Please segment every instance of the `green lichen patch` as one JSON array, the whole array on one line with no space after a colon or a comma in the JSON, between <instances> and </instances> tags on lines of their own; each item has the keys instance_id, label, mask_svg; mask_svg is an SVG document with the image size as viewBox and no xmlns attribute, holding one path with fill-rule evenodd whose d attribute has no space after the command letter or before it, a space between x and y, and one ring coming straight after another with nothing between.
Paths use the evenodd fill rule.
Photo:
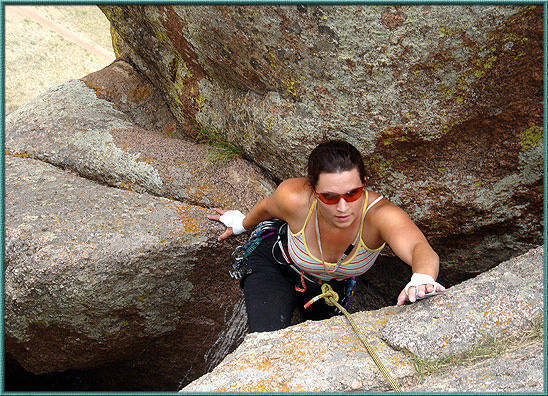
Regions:
<instances>
[{"instance_id":1,"label":"green lichen patch","mask_svg":"<svg viewBox=\"0 0 548 396\"><path fill-rule=\"evenodd\" d=\"M450 36L456 34L456 29L451 28L447 26L441 26L439 29L439 33L443 36Z\"/></svg>"},{"instance_id":2,"label":"green lichen patch","mask_svg":"<svg viewBox=\"0 0 548 396\"><path fill-rule=\"evenodd\" d=\"M124 44L123 40L118 33L112 24L111 24L110 28L112 47L114 51L116 58L119 58L122 53L124 48Z\"/></svg>"},{"instance_id":3,"label":"green lichen patch","mask_svg":"<svg viewBox=\"0 0 548 396\"><path fill-rule=\"evenodd\" d=\"M537 145L542 141L543 137L543 130L534 125L520 132L520 144L523 151L525 151Z\"/></svg>"},{"instance_id":4,"label":"green lichen patch","mask_svg":"<svg viewBox=\"0 0 548 396\"><path fill-rule=\"evenodd\" d=\"M485 69L488 69L492 68L494 62L497 60L497 56L493 55L492 55L488 57L486 63L485 61L484 65L483 65Z\"/></svg>"}]
</instances>

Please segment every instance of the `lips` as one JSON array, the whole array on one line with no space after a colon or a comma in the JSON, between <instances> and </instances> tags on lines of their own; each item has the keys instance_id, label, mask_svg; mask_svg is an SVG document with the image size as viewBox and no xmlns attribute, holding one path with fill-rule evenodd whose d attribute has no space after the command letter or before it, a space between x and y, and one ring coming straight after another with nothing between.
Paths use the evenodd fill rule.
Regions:
<instances>
[{"instance_id":1,"label":"lips","mask_svg":"<svg viewBox=\"0 0 548 396\"><path fill-rule=\"evenodd\" d=\"M345 215L347 216L336 216L336 219L341 222L347 221L350 217L350 215Z\"/></svg>"}]
</instances>

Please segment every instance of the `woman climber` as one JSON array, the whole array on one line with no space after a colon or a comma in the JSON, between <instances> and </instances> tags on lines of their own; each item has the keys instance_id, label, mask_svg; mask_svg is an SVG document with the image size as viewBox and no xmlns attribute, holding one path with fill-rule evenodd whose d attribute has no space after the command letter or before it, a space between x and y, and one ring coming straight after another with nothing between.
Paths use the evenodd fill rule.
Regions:
<instances>
[{"instance_id":1,"label":"woman climber","mask_svg":"<svg viewBox=\"0 0 548 396\"><path fill-rule=\"evenodd\" d=\"M365 188L366 178L362 156L355 147L345 141L334 140L317 145L308 158L308 178L289 178L280 184L272 195L260 201L245 215L238 211L215 209L217 215L208 215L209 219L222 222L228 228L218 237L219 241L252 229L265 220L280 219L287 224L287 235L280 236L276 233L266 237L247 258L247 272L240 282L243 288L250 332L279 330L290 324L294 309L320 293L320 285L328 282L343 301L349 296L356 277L366 272L373 264L383 247L388 244L396 255L411 267L413 274L410 281L398 296L397 306L444 291L444 287L435 281L439 270L439 259L423 234L402 210L377 193ZM337 314L336 309L321 301L303 311L304 319L324 319Z\"/></svg>"}]
</instances>

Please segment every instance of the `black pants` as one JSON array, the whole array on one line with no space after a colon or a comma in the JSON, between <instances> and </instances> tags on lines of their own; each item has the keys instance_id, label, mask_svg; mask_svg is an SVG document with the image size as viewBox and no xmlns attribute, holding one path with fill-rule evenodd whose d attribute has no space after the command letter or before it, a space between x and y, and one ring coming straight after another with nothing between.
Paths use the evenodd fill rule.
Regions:
<instances>
[{"instance_id":1,"label":"black pants","mask_svg":"<svg viewBox=\"0 0 548 396\"><path fill-rule=\"evenodd\" d=\"M295 285L301 286L300 276L288 266L279 264L272 255L272 249L276 239L276 234L265 239L248 257L247 267L252 272L244 277L241 282L244 292L249 332L258 332L279 330L290 325L294 310L298 307L301 311L301 315L304 320L323 320L338 314L338 310L334 307L327 305L322 298L305 310L302 306L311 299L321 293L321 285L306 281L306 291L302 293L295 290ZM339 295L341 299L344 295L346 282L333 280L328 282ZM282 258L277 245L274 252L278 258Z\"/></svg>"}]
</instances>

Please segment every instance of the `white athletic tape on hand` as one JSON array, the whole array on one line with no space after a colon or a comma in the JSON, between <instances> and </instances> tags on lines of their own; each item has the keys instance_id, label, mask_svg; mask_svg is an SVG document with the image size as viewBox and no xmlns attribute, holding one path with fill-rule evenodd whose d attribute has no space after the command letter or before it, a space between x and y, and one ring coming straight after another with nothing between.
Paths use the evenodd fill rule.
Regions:
<instances>
[{"instance_id":1,"label":"white athletic tape on hand","mask_svg":"<svg viewBox=\"0 0 548 396\"><path fill-rule=\"evenodd\" d=\"M428 293L423 297L419 297L416 291L416 299L418 300L437 294L436 289L443 286L436 282L431 276L426 274L414 273L411 278L410 282L405 286L405 292L408 297L409 295L408 290L411 286L416 288L420 285L429 284L434 286L434 290L432 292Z\"/></svg>"},{"instance_id":2,"label":"white athletic tape on hand","mask_svg":"<svg viewBox=\"0 0 548 396\"><path fill-rule=\"evenodd\" d=\"M221 215L219 219L224 225L228 227L232 227L234 235L239 235L247 230L243 227L243 222L245 215L238 210L228 210L225 214Z\"/></svg>"}]
</instances>

